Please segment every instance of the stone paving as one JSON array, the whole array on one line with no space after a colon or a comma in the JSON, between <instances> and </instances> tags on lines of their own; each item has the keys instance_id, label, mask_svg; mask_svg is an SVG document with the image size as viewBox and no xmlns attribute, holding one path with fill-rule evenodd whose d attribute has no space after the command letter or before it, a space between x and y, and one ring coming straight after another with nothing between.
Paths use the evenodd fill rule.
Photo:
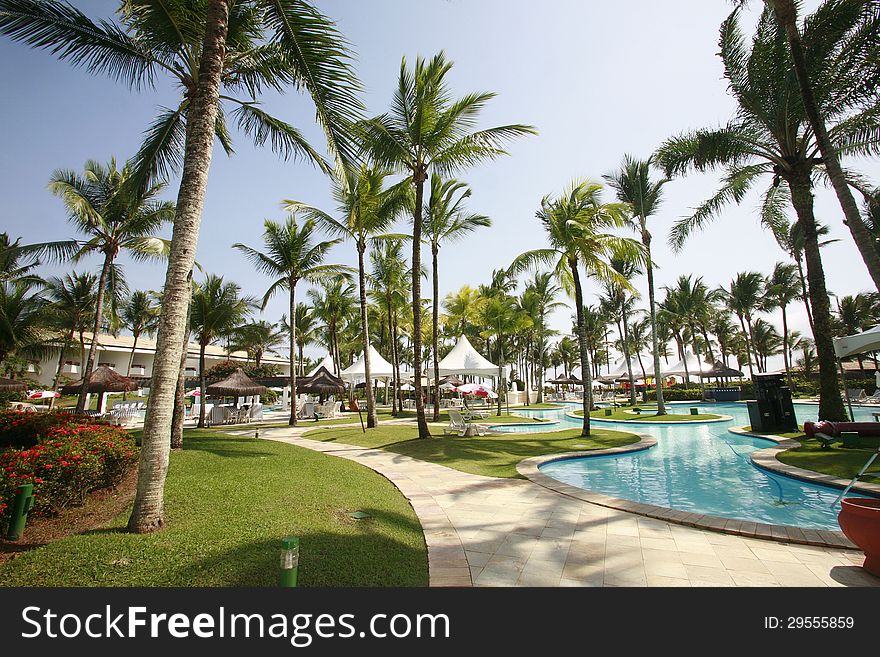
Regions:
<instances>
[{"instance_id":1,"label":"stone paving","mask_svg":"<svg viewBox=\"0 0 880 657\"><path fill-rule=\"evenodd\" d=\"M428 547L430 586L880 586L880 579L859 568L864 558L859 551L789 544L712 532L636 515L574 499L525 480L496 478L474 475L385 451L304 439L300 434L315 427L262 429L261 438L281 441L362 463L391 480L410 501L421 522Z\"/></svg>"}]
</instances>

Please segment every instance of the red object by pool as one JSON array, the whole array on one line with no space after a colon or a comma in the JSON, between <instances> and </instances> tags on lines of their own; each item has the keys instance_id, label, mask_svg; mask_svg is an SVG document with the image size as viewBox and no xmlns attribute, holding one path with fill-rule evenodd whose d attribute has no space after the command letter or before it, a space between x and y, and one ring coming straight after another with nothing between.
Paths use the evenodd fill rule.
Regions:
<instances>
[{"instance_id":1,"label":"red object by pool","mask_svg":"<svg viewBox=\"0 0 880 657\"><path fill-rule=\"evenodd\" d=\"M809 422L804 422L804 431L807 436L811 438L818 432L828 436L837 437L843 432L856 432L863 436L875 436L880 435L880 422L839 422L821 421L817 423Z\"/></svg>"},{"instance_id":2,"label":"red object by pool","mask_svg":"<svg viewBox=\"0 0 880 657\"><path fill-rule=\"evenodd\" d=\"M880 499L862 498L844 498L841 503L841 510L838 516L838 522L844 534L863 551L866 557L863 568L874 575L880 577Z\"/></svg>"}]
</instances>

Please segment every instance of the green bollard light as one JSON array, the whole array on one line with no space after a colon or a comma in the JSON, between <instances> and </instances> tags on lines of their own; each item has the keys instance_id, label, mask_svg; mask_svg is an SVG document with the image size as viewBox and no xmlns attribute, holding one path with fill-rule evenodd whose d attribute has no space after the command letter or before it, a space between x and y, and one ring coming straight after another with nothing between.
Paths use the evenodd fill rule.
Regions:
<instances>
[{"instance_id":1,"label":"green bollard light","mask_svg":"<svg viewBox=\"0 0 880 657\"><path fill-rule=\"evenodd\" d=\"M299 556L299 537L290 536L282 539L282 548L280 564L279 586L289 588L296 587L297 583Z\"/></svg>"},{"instance_id":2,"label":"green bollard light","mask_svg":"<svg viewBox=\"0 0 880 657\"><path fill-rule=\"evenodd\" d=\"M10 521L6 537L9 540L18 540L21 536L24 530L26 523L28 514L34 505L33 484L25 484L18 487L16 493L13 503Z\"/></svg>"},{"instance_id":3,"label":"green bollard light","mask_svg":"<svg viewBox=\"0 0 880 657\"><path fill-rule=\"evenodd\" d=\"M604 408L604 415L607 416L611 416L612 414L612 409L610 409L606 408L605 410Z\"/></svg>"},{"instance_id":4,"label":"green bollard light","mask_svg":"<svg viewBox=\"0 0 880 657\"><path fill-rule=\"evenodd\" d=\"M692 407L690 409L690 415L698 415L699 413L699 412L698 408Z\"/></svg>"}]
</instances>

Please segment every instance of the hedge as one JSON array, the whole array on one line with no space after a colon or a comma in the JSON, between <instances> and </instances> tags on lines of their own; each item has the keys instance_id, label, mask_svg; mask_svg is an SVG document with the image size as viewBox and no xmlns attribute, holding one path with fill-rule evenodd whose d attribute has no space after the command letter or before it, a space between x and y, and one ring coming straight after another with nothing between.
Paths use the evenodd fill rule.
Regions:
<instances>
[{"instance_id":1,"label":"hedge","mask_svg":"<svg viewBox=\"0 0 880 657\"><path fill-rule=\"evenodd\" d=\"M0 412L0 518L0 529L6 525L12 499L18 486L29 483L34 484L35 506L31 513L36 516L51 516L68 507L82 504L89 492L117 484L138 460L138 449L132 436L122 428L86 417L76 417L62 412L33 414L14 411Z\"/></svg>"}]
</instances>

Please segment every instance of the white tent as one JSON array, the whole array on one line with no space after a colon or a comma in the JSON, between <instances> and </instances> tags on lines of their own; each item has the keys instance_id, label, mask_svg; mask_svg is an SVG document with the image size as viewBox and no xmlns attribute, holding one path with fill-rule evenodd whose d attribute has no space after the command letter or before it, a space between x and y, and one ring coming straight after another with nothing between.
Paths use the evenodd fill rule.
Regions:
<instances>
[{"instance_id":1,"label":"white tent","mask_svg":"<svg viewBox=\"0 0 880 657\"><path fill-rule=\"evenodd\" d=\"M439 375L459 374L486 377L497 377L499 373L498 365L493 364L477 352L465 336L461 336L453 349L439 362Z\"/></svg>"},{"instance_id":2,"label":"white tent","mask_svg":"<svg viewBox=\"0 0 880 657\"><path fill-rule=\"evenodd\" d=\"M880 325L879 325L860 333L848 336L833 338L833 345L836 357L840 359L856 354L874 351L880 351Z\"/></svg>"},{"instance_id":3,"label":"white tent","mask_svg":"<svg viewBox=\"0 0 880 657\"><path fill-rule=\"evenodd\" d=\"M371 344L369 350L370 357L371 379L384 378L391 378L393 374L393 368L391 364L380 355ZM365 360L362 353L357 361L349 367L342 371L340 375L344 380L351 382L359 382L365 380Z\"/></svg>"},{"instance_id":4,"label":"white tent","mask_svg":"<svg viewBox=\"0 0 880 657\"><path fill-rule=\"evenodd\" d=\"M331 355L328 354L322 361L309 372L307 376L310 377L315 375L321 367L325 368L330 372L335 374L336 370L334 360Z\"/></svg>"},{"instance_id":5,"label":"white tent","mask_svg":"<svg viewBox=\"0 0 880 657\"><path fill-rule=\"evenodd\" d=\"M687 375L693 376L697 376L701 373L707 373L712 369L713 365L702 361L699 357L690 352L686 352L685 359L668 368L664 368L662 372L664 376L678 376L683 377ZM687 372L685 369L685 362L687 365Z\"/></svg>"}]
</instances>

